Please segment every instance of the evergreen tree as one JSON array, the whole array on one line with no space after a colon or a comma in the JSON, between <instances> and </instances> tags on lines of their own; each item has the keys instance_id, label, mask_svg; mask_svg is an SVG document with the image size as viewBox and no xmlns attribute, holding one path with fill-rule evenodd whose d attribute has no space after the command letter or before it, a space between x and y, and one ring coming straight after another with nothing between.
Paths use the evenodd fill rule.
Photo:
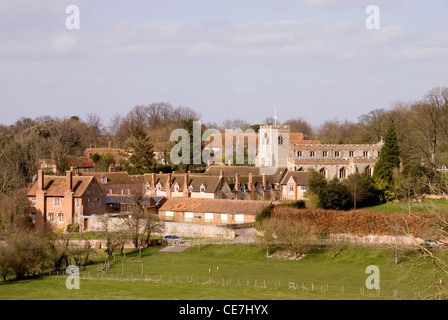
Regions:
<instances>
[{"instance_id":1,"label":"evergreen tree","mask_svg":"<svg viewBox=\"0 0 448 320\"><path fill-rule=\"evenodd\" d=\"M393 172L400 167L400 153L398 144L398 140L394 122L392 120L389 125L389 126L385 135L384 144L381 150L379 158L374 168L373 178L378 189L383 192L386 200L391 200L394 196L394 189Z\"/></svg>"},{"instance_id":2,"label":"evergreen tree","mask_svg":"<svg viewBox=\"0 0 448 320\"><path fill-rule=\"evenodd\" d=\"M142 174L147 173L152 171L155 164L153 146L147 133L139 126L137 126L132 129L131 136L126 140L125 147L126 151L130 154L128 161L122 161L121 164L124 170L131 174Z\"/></svg>"}]
</instances>

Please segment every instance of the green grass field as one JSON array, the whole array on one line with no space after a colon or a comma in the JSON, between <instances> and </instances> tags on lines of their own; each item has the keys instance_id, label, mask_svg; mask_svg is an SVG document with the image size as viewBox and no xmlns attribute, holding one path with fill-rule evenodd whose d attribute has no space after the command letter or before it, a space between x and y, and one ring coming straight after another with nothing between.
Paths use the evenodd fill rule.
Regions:
<instances>
[{"instance_id":1,"label":"green grass field","mask_svg":"<svg viewBox=\"0 0 448 320\"><path fill-rule=\"evenodd\" d=\"M82 299L118 299L123 300L152 299L165 300L169 299L192 300L223 299L237 300L242 299L258 300L323 299L339 300L360 299L408 299L421 298L416 294L437 281L429 266L420 267L410 273L411 259L401 252L399 265L394 264L394 251L387 249L354 247L334 248L314 251L302 260L294 261L266 258L264 249L254 245L207 245L199 247L190 247L186 251L165 253L158 251L163 247L154 247L143 250L141 259L137 253L127 255L127 260L143 260L144 276L138 274L142 264L127 262L124 266L119 256L106 274L97 271L97 264L92 264L81 272L80 289L68 290L65 285L67 275L49 276L33 279L0 283L0 299L26 300L35 299ZM366 289L365 282L368 276L365 272L366 267L373 264L380 268L380 292ZM123 266L128 275L122 276ZM299 289L294 291L291 285Z\"/></svg>"},{"instance_id":2,"label":"green grass field","mask_svg":"<svg viewBox=\"0 0 448 320\"><path fill-rule=\"evenodd\" d=\"M429 199L420 203L416 202L411 204L411 212L448 212L448 200L442 199ZM366 210L378 212L393 213L406 213L409 211L409 207L408 203L386 203L375 206L370 207L362 208L362 210Z\"/></svg>"}]
</instances>

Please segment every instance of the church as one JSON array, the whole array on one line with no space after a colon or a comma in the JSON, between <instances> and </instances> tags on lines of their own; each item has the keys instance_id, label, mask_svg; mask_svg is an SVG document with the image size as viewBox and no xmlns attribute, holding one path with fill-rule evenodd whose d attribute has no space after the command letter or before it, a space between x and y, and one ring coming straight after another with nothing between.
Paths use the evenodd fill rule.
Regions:
<instances>
[{"instance_id":1,"label":"church","mask_svg":"<svg viewBox=\"0 0 448 320\"><path fill-rule=\"evenodd\" d=\"M373 174L374 167L379 157L381 149L383 145L383 141L373 144L322 144L318 141L314 140L306 140L302 133L291 133L289 125L261 125L258 134L258 147L255 166L262 168L277 167L285 167L290 171L308 171L313 169L329 179L336 177L339 179L345 179L349 174L362 173Z\"/></svg>"}]
</instances>

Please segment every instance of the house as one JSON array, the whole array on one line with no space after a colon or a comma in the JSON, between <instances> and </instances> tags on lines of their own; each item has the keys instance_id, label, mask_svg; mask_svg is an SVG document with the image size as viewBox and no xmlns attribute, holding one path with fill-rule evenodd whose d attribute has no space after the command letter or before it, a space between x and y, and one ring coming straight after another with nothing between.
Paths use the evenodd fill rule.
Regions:
<instances>
[{"instance_id":1,"label":"house","mask_svg":"<svg viewBox=\"0 0 448 320\"><path fill-rule=\"evenodd\" d=\"M288 171L286 167L280 167L276 169L268 174L264 173L263 168L251 166L214 165L208 168L204 174L209 175L221 175L225 177L225 181L232 192L233 196L227 196L227 198L242 200L256 200L273 201L281 199L280 182L282 178Z\"/></svg>"},{"instance_id":2,"label":"house","mask_svg":"<svg viewBox=\"0 0 448 320\"><path fill-rule=\"evenodd\" d=\"M251 223L255 222L256 215L262 211L266 207L270 205L271 201L262 201L248 200L244 201L224 199L205 199L183 198L169 198L162 206L159 210L159 216L161 220L168 221L217 224L232 224Z\"/></svg>"},{"instance_id":3,"label":"house","mask_svg":"<svg viewBox=\"0 0 448 320\"><path fill-rule=\"evenodd\" d=\"M281 200L305 200L305 194L307 189L308 181L311 175L310 172L289 171L282 179L280 183L281 185Z\"/></svg>"},{"instance_id":4,"label":"house","mask_svg":"<svg viewBox=\"0 0 448 320\"><path fill-rule=\"evenodd\" d=\"M182 197L191 198L220 199L224 198L231 192L225 181L223 176L210 176L202 174L180 173L173 172L174 173L157 173L145 174L146 180L145 188L148 195L157 196L163 196L167 198L175 198Z\"/></svg>"},{"instance_id":5,"label":"house","mask_svg":"<svg viewBox=\"0 0 448 320\"><path fill-rule=\"evenodd\" d=\"M110 172L91 172L80 174L83 176L91 176L95 178L98 183L101 187L104 193L108 195L120 195L129 196L134 195L136 191L144 191L145 181L145 175L130 175L126 172Z\"/></svg>"},{"instance_id":6,"label":"house","mask_svg":"<svg viewBox=\"0 0 448 320\"><path fill-rule=\"evenodd\" d=\"M88 222L89 216L103 214L106 212L106 198L100 186L92 176L75 176L72 170L67 171L65 176L45 175L44 170L39 170L37 176L37 180L27 193L28 201L27 212L37 227L41 227L47 225L56 230L66 230L67 226L76 223L80 225L80 230L84 230L88 229Z\"/></svg>"},{"instance_id":7,"label":"house","mask_svg":"<svg viewBox=\"0 0 448 320\"><path fill-rule=\"evenodd\" d=\"M95 166L94 162L90 158L82 156L76 157L78 156L67 156L67 164L73 168L74 173L89 172L93 170ZM40 159L38 165L40 170L42 170L47 174L58 174L57 169L56 162L52 159Z\"/></svg>"}]
</instances>

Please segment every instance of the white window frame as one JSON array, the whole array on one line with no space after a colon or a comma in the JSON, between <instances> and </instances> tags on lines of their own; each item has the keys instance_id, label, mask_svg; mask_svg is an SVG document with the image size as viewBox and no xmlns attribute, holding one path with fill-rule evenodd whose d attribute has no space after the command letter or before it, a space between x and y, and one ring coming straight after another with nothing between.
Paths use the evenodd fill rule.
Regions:
<instances>
[{"instance_id":1,"label":"white window frame","mask_svg":"<svg viewBox=\"0 0 448 320\"><path fill-rule=\"evenodd\" d=\"M60 207L61 205L61 199L60 197L57 197L53 198L53 203L54 207Z\"/></svg>"},{"instance_id":2,"label":"white window frame","mask_svg":"<svg viewBox=\"0 0 448 320\"><path fill-rule=\"evenodd\" d=\"M211 221L211 223L214 219L214 214L212 213L205 213L204 216L204 220L207 221Z\"/></svg>"},{"instance_id":3,"label":"white window frame","mask_svg":"<svg viewBox=\"0 0 448 320\"><path fill-rule=\"evenodd\" d=\"M244 214L235 214L234 218L236 223L244 223Z\"/></svg>"},{"instance_id":4,"label":"white window frame","mask_svg":"<svg viewBox=\"0 0 448 320\"><path fill-rule=\"evenodd\" d=\"M165 214L165 219L168 220L174 220L174 212L172 211L166 211Z\"/></svg>"}]
</instances>

